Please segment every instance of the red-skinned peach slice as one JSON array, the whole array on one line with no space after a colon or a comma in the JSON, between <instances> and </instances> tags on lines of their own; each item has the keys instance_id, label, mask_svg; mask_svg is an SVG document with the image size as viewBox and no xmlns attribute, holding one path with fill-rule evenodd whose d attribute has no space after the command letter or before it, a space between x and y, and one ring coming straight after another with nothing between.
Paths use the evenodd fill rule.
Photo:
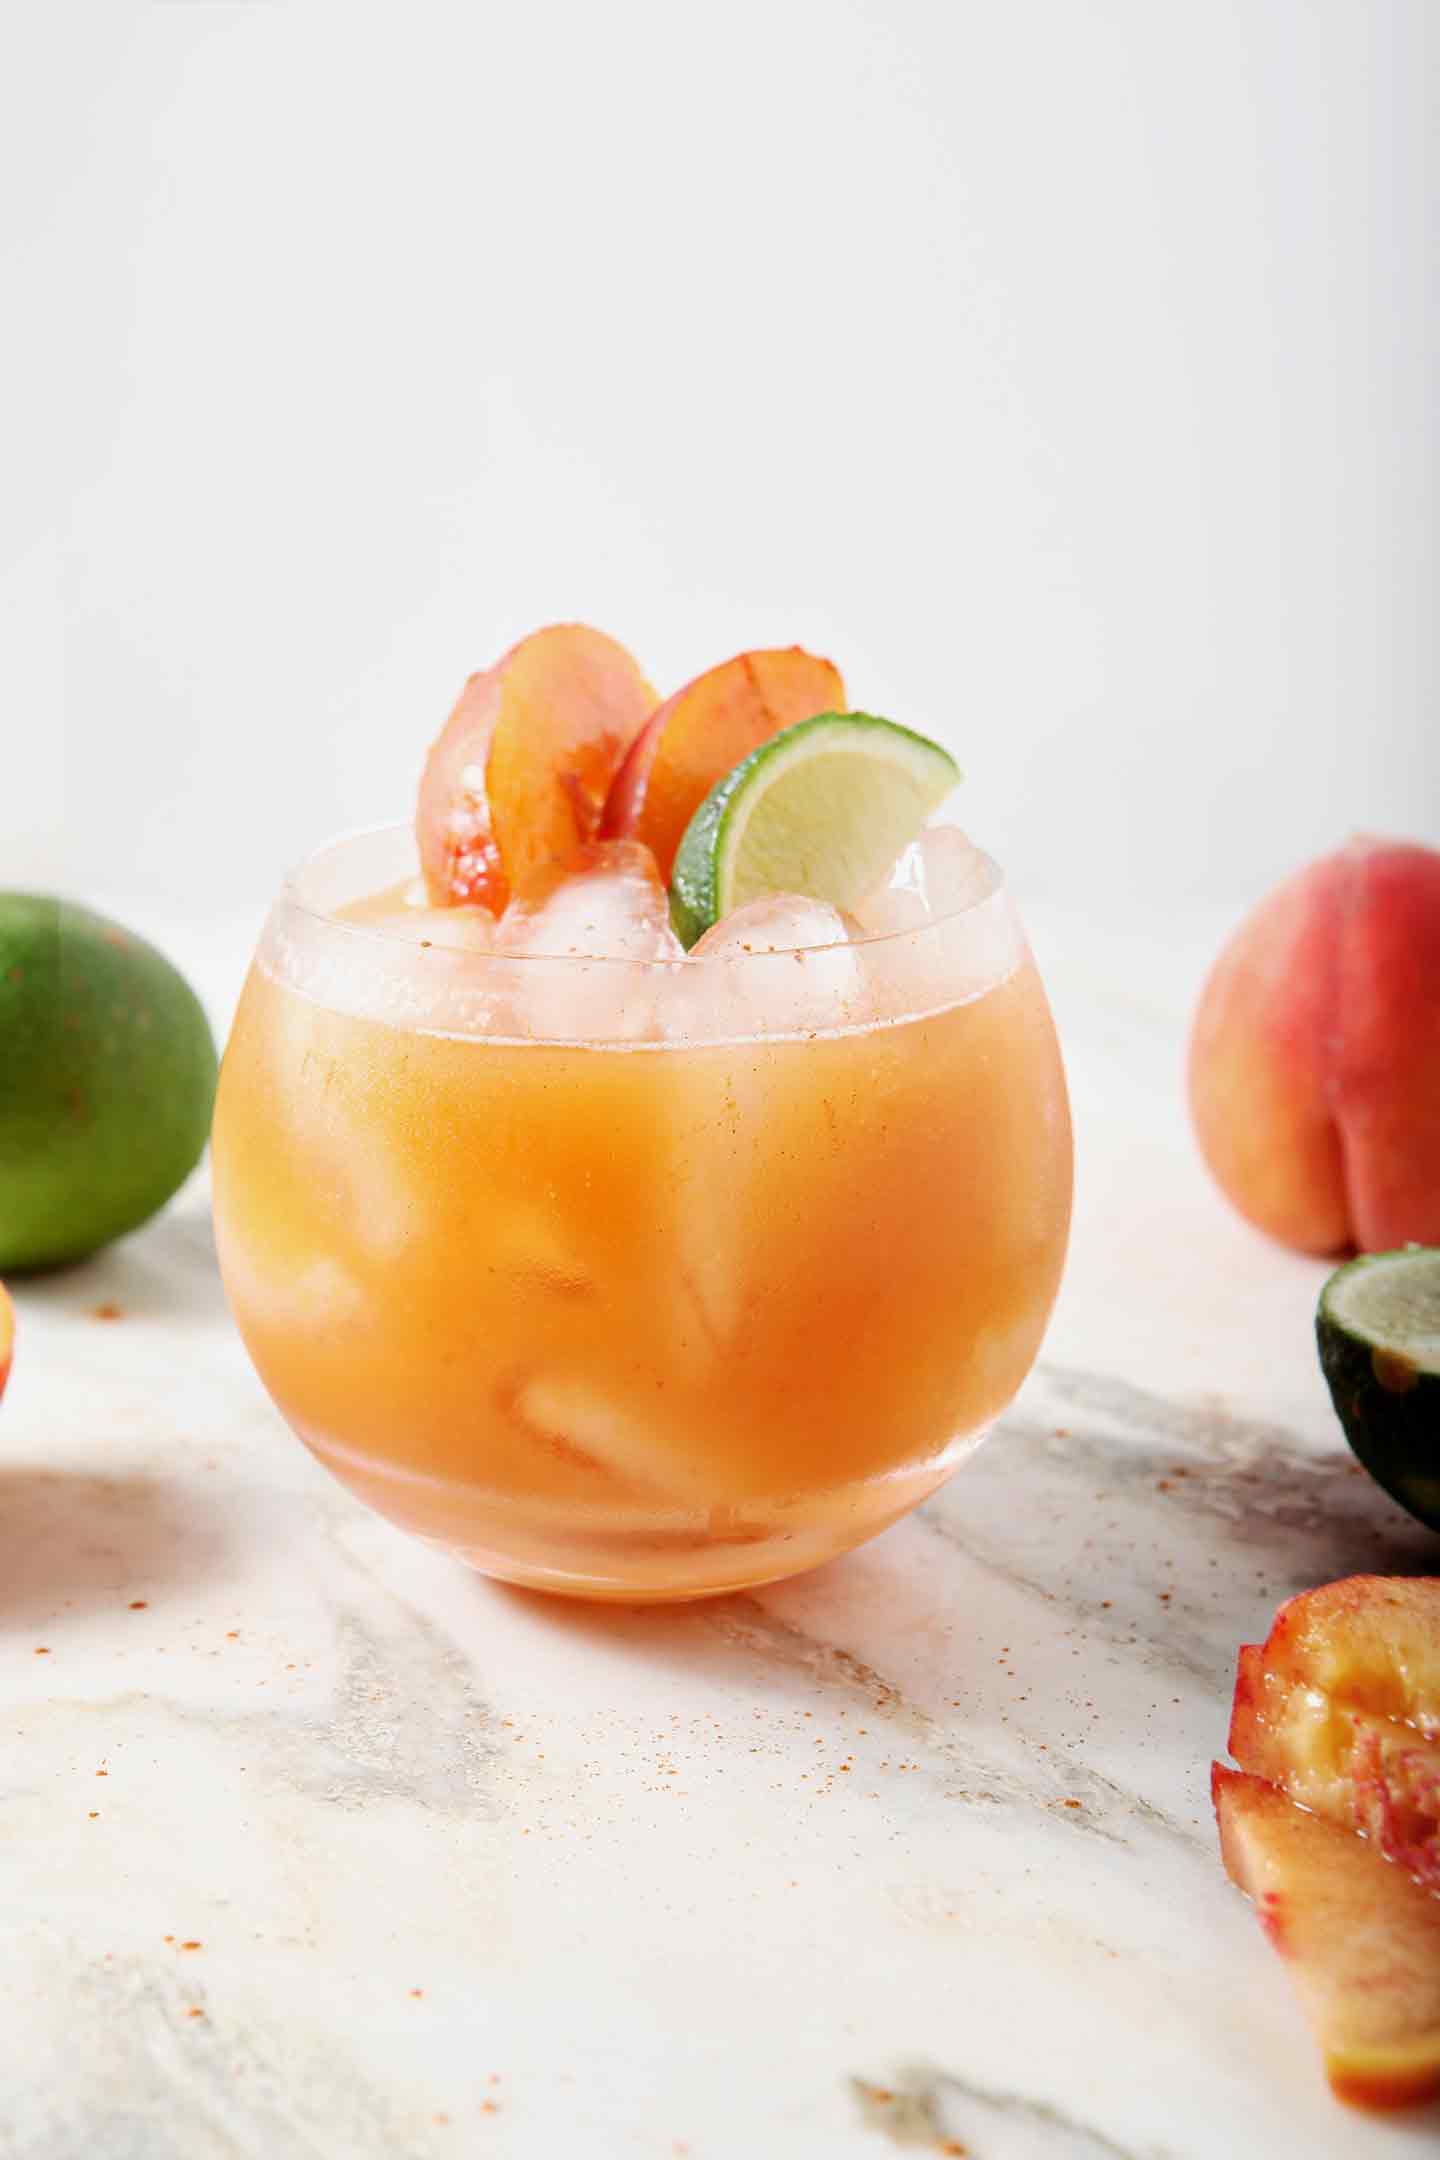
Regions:
<instances>
[{"instance_id":1,"label":"red-skinned peach slice","mask_svg":"<svg viewBox=\"0 0 1440 2160\"><path fill-rule=\"evenodd\" d=\"M1385 1250L1413 1241L1440 1244L1440 854L1423 846L1359 838L1344 849L1307 867L1260 902L1222 950L1200 998L1189 1054L1189 1101L1202 1153L1221 1188L1249 1221L1281 1241L1306 1251Z\"/></svg>"},{"instance_id":2,"label":"red-skinned peach slice","mask_svg":"<svg viewBox=\"0 0 1440 2160\"><path fill-rule=\"evenodd\" d=\"M1396 1577L1357 1575L1294 1596L1281 1605L1260 1654L1264 1673L1317 1688L1344 1707L1399 1721L1425 1740L1440 1742L1440 1577Z\"/></svg>"},{"instance_id":3,"label":"red-skinned peach slice","mask_svg":"<svg viewBox=\"0 0 1440 2160\"><path fill-rule=\"evenodd\" d=\"M1419 2104L1440 2096L1440 1901L1357 1837L1296 1805L1274 1786L1256 1776L1215 1765L1212 1788L1224 1863L1231 1878L1254 1902L1266 1934L1283 1959L1321 2045L1328 2079L1337 2097L1355 2106L1385 2110Z\"/></svg>"},{"instance_id":4,"label":"red-skinned peach slice","mask_svg":"<svg viewBox=\"0 0 1440 2160\"><path fill-rule=\"evenodd\" d=\"M745 652L695 678L660 706L634 743L611 788L600 829L601 838L635 837L651 847L663 878L668 880L677 848L693 814L713 786L754 749L787 726L820 713L845 710L844 680L830 662L795 647Z\"/></svg>"},{"instance_id":5,"label":"red-skinned peach slice","mask_svg":"<svg viewBox=\"0 0 1440 2160\"><path fill-rule=\"evenodd\" d=\"M426 886L433 905L476 903L500 913L515 882L539 863L564 856L594 837L612 781L625 755L656 706L656 696L630 655L615 641L583 625L565 624L539 630L512 647L493 668L471 677L428 756L420 788L415 829Z\"/></svg>"},{"instance_id":6,"label":"red-skinned peach slice","mask_svg":"<svg viewBox=\"0 0 1440 2160\"><path fill-rule=\"evenodd\" d=\"M14 1335L14 1316L13 1307L5 1287L0 1283L0 1397L4 1394L12 1363Z\"/></svg>"},{"instance_id":7,"label":"red-skinned peach slice","mask_svg":"<svg viewBox=\"0 0 1440 2160\"><path fill-rule=\"evenodd\" d=\"M1345 1707L1308 1682L1264 1671L1259 1645L1241 1650L1229 1737L1229 1751L1241 1768L1276 1784L1294 1800L1344 1828L1365 1835L1385 1858L1402 1867L1426 1888L1440 1893L1440 1747L1396 1720Z\"/></svg>"}]
</instances>

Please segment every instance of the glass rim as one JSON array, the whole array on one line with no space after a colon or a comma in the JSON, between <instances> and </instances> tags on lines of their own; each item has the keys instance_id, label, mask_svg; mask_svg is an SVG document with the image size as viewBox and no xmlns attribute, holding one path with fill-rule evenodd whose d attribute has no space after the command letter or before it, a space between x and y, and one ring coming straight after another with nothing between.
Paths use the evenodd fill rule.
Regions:
<instances>
[{"instance_id":1,"label":"glass rim","mask_svg":"<svg viewBox=\"0 0 1440 2160\"><path fill-rule=\"evenodd\" d=\"M359 843L414 833L408 820L381 820L334 834L288 868L281 881L279 902L323 930L377 945L381 950L439 957L453 971L455 963L572 968L610 967L671 973L691 957L688 952L679 959L645 959L613 954L507 952L421 941L371 923L347 921L303 895L301 882L326 860ZM988 850L976 847L992 879L987 890L959 905L934 912L917 924L847 939L845 948L853 951L898 945L933 934L1008 900L1008 882L1002 866ZM754 965L835 952L840 947L832 943L741 951L714 956L729 966Z\"/></svg>"}]
</instances>

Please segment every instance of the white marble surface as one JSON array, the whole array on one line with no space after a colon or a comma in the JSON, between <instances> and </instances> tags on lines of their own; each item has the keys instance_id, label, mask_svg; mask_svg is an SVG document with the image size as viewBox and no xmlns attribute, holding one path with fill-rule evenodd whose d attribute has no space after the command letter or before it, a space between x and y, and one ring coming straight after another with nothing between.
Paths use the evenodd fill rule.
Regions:
<instances>
[{"instance_id":1,"label":"white marble surface","mask_svg":"<svg viewBox=\"0 0 1440 2160\"><path fill-rule=\"evenodd\" d=\"M572 1607L485 1583L387 1529L334 1486L282 1429L226 1321L200 1184L150 1228L86 1267L20 1288L18 1365L0 1419L0 1670L6 1740L0 1808L0 2153L8 2160L610 2160L879 2160L893 2146L988 2160L1408 2159L1434 2149L1437 2117L1373 2124L1334 2105L1279 1965L1219 1867L1207 1795L1209 1760L1223 1748L1234 1655L1289 1591L1358 1568L1433 1568L1438 1546L1351 1468L1314 1365L1309 1317L1322 1269L1269 1248L1226 1213L1192 1155L1178 1089L1182 1024L1214 923L1109 931L1044 911L1033 924L1068 1048L1080 1158L1070 1274L1040 1368L988 1447L920 1514L842 1564L756 1595L665 1612ZM229 1007L240 933L144 922Z\"/></svg>"}]
</instances>

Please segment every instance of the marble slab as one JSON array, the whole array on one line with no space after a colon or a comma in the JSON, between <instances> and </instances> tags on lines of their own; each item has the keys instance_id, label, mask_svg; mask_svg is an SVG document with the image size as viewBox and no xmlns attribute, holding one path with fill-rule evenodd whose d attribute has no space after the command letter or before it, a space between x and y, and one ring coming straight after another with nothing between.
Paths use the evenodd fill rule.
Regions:
<instances>
[{"instance_id":1,"label":"marble slab","mask_svg":"<svg viewBox=\"0 0 1440 2160\"><path fill-rule=\"evenodd\" d=\"M1192 1155L1178 1089L1182 1023L1212 924L1117 930L1038 911L1034 931L1066 1041L1081 1152L1073 1260L1042 1364L986 1448L919 1514L846 1561L762 1593L667 1611L574 1607L487 1583L391 1531L336 1488L282 1429L229 1326L213 1264L203 1179L152 1226L87 1266L19 1288L20 1353L0 1421L0 2153L7 2160L683 2160L882 2160L887 2150L1013 2160L1406 2160L1434 2150L1440 2116L1372 2123L1333 2104L1278 1963L1219 1867L1206 1787L1224 1740L1235 1653L1290 1591L1356 1569L1433 1570L1440 1547L1355 1470L1328 1409L1308 1333L1321 1268L1271 1249L1227 1214ZM239 940L175 924L168 938L225 1013L235 987Z\"/></svg>"}]
</instances>

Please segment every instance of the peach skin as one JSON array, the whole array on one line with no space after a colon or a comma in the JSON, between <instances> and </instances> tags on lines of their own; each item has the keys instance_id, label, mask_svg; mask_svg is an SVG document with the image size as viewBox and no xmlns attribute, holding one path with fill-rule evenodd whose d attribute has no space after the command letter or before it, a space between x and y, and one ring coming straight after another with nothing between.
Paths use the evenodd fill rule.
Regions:
<instances>
[{"instance_id":1,"label":"peach skin","mask_svg":"<svg viewBox=\"0 0 1440 2160\"><path fill-rule=\"evenodd\" d=\"M1203 989L1189 1049L1188 1079L1192 1117L1203 1156L1221 1189L1252 1224L1290 1246L1316 1254L1391 1249L1408 1241L1440 1244L1440 852L1412 844L1357 837L1347 847L1308 866L1260 902L1224 947Z\"/></svg>"},{"instance_id":2,"label":"peach skin","mask_svg":"<svg viewBox=\"0 0 1440 2160\"><path fill-rule=\"evenodd\" d=\"M614 782L600 828L600 838L636 838L651 848L663 878L668 880L677 849L692 816L713 786L749 753L785 727L818 714L846 709L843 679L831 663L794 647L743 653L697 677L674 694L654 714L634 744Z\"/></svg>"},{"instance_id":3,"label":"peach skin","mask_svg":"<svg viewBox=\"0 0 1440 2160\"><path fill-rule=\"evenodd\" d=\"M583 625L563 624L540 630L513 646L492 669L471 676L425 763L416 813L417 842L430 901L437 906L475 903L500 913L516 880L541 863L564 856L594 837L610 786L625 755L656 706L656 695L629 654L613 640Z\"/></svg>"}]
</instances>

